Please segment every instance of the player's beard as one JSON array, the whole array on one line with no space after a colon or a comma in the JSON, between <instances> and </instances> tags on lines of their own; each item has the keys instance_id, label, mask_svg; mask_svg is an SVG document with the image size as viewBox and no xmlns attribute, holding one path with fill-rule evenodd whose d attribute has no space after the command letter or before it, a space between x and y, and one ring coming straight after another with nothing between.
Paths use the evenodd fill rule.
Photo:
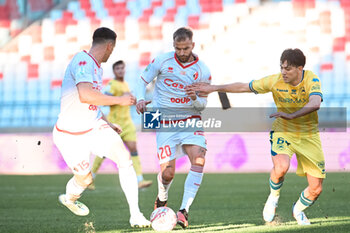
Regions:
<instances>
[{"instance_id":1,"label":"player's beard","mask_svg":"<svg viewBox=\"0 0 350 233\"><path fill-rule=\"evenodd\" d=\"M181 56L181 57L177 55L176 55L178 59L181 63L186 63L190 62L190 60L192 56L192 54L188 55L190 56Z\"/></svg>"},{"instance_id":2,"label":"player's beard","mask_svg":"<svg viewBox=\"0 0 350 233\"><path fill-rule=\"evenodd\" d=\"M106 55L105 55L102 60L102 62L107 62L109 58L110 54Z\"/></svg>"}]
</instances>

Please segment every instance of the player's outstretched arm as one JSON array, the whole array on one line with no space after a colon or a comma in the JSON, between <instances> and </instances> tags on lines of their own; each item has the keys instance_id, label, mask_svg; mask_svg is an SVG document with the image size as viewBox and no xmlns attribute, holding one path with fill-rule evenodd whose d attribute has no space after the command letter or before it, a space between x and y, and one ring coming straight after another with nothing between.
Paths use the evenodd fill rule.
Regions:
<instances>
[{"instance_id":1,"label":"player's outstretched arm","mask_svg":"<svg viewBox=\"0 0 350 233\"><path fill-rule=\"evenodd\" d=\"M132 105L136 103L136 101L135 97L129 94L127 94L118 97L105 95L100 92L100 91L93 89L93 84L88 82L81 82L77 84L78 94L79 92L79 98L82 103L85 103L95 105Z\"/></svg>"},{"instance_id":2,"label":"player's outstretched arm","mask_svg":"<svg viewBox=\"0 0 350 233\"><path fill-rule=\"evenodd\" d=\"M284 119L289 120L297 118L308 114L315 111L319 110L322 100L321 96L315 95L313 95L309 97L309 101L304 107L299 110L295 112L290 114L282 112L277 112L270 115L270 118L276 118L280 117Z\"/></svg>"},{"instance_id":3,"label":"player's outstretched arm","mask_svg":"<svg viewBox=\"0 0 350 233\"><path fill-rule=\"evenodd\" d=\"M212 92L218 91L219 92L238 93L251 92L250 88L249 87L249 83L236 83L221 85L211 85L207 83L205 83L199 82L201 83L196 83L188 86L184 89L192 90L198 92L199 92L200 95L206 95Z\"/></svg>"}]
</instances>

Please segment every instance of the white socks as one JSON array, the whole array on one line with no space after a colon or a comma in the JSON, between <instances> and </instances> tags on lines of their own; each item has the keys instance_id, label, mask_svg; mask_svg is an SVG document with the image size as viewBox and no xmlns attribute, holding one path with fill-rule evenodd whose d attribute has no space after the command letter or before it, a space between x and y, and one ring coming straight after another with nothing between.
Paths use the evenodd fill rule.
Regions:
<instances>
[{"instance_id":1,"label":"white socks","mask_svg":"<svg viewBox=\"0 0 350 233\"><path fill-rule=\"evenodd\" d=\"M305 197L304 192L305 191L303 191L300 196L298 200L295 205L293 210L297 212L301 212L303 211L314 203L314 201L309 199Z\"/></svg>"},{"instance_id":2,"label":"white socks","mask_svg":"<svg viewBox=\"0 0 350 233\"><path fill-rule=\"evenodd\" d=\"M192 165L185 182L184 189L184 193L182 203L180 209L186 209L187 213L189 211L189 207L190 207L194 199L202 181L203 173L203 167L194 165Z\"/></svg>"},{"instance_id":3,"label":"white socks","mask_svg":"<svg viewBox=\"0 0 350 233\"><path fill-rule=\"evenodd\" d=\"M121 187L126 197L127 201L129 205L130 215L132 216L136 216L140 214L141 214L138 204L138 186L136 173L131 163L130 162L130 166L124 167L120 167L119 170L119 176Z\"/></svg>"},{"instance_id":4,"label":"white socks","mask_svg":"<svg viewBox=\"0 0 350 233\"><path fill-rule=\"evenodd\" d=\"M66 189L66 193L67 201L72 203L76 201L81 195L86 188L86 187L81 186L78 184L77 183L74 177L74 176L67 182Z\"/></svg>"},{"instance_id":5,"label":"white socks","mask_svg":"<svg viewBox=\"0 0 350 233\"><path fill-rule=\"evenodd\" d=\"M278 183L274 183L271 179L271 178L269 179L270 191L271 195L275 197L279 197L280 196L280 192L281 188L283 185L283 180Z\"/></svg>"},{"instance_id":6,"label":"white socks","mask_svg":"<svg viewBox=\"0 0 350 233\"><path fill-rule=\"evenodd\" d=\"M173 179L170 183L166 184L163 184L164 180L163 182L161 175L161 172L159 172L157 177L158 183L158 197L160 201L167 201L168 199L168 191L173 181Z\"/></svg>"}]
</instances>

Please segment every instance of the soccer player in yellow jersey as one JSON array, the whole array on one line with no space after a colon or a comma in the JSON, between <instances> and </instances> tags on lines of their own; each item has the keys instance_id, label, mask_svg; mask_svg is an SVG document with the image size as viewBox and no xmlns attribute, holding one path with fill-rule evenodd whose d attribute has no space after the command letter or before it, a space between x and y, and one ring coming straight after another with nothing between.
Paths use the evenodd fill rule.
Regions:
<instances>
[{"instance_id":1,"label":"soccer player in yellow jersey","mask_svg":"<svg viewBox=\"0 0 350 233\"><path fill-rule=\"evenodd\" d=\"M130 113L130 106L114 105L110 107L110 112L106 118L112 123L118 124L122 128L122 132L120 135L123 141L130 152L133 163L134 168L136 172L138 183L138 188L144 188L148 187L152 184L152 180L143 180L142 169L136 146L136 129L132 121ZM113 64L113 72L115 76L115 79L110 81L107 86L105 94L115 96L122 96L123 94L130 93L130 90L127 83L124 81L125 69L125 65L124 61L120 60ZM104 159L100 157L96 156L92 169L94 176L96 174ZM88 187L94 190L94 184Z\"/></svg>"},{"instance_id":2,"label":"soccer player in yellow jersey","mask_svg":"<svg viewBox=\"0 0 350 233\"><path fill-rule=\"evenodd\" d=\"M247 83L235 83L224 85L211 85L204 83L195 84L185 88L187 89L197 91L201 94L207 94L215 91L236 93L253 92L257 94L272 92L275 103L277 107L277 112L271 115L270 118L276 118L274 122L270 133L271 153L273 164L269 182L270 188L270 194L266 202L263 212L263 217L266 222L272 222L274 217L285 175L289 169L291 156L295 153L298 161L297 175L306 176L309 185L302 191L298 200L293 206L293 215L299 225L309 225L310 223L303 211L314 203L322 191L322 183L325 176L325 162L318 130L318 118L317 111L320 107L323 98L321 88L321 83L319 79L312 71L304 70L305 61L306 59L302 51L298 49L286 49L282 54L280 60L281 73L269 76Z\"/></svg>"}]
</instances>

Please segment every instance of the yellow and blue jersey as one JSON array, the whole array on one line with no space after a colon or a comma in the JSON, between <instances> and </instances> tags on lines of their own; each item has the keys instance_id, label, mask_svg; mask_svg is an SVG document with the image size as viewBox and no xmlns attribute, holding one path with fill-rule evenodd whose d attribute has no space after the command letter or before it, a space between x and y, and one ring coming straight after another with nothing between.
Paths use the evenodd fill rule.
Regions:
<instances>
[{"instance_id":1,"label":"yellow and blue jersey","mask_svg":"<svg viewBox=\"0 0 350 233\"><path fill-rule=\"evenodd\" d=\"M257 94L272 92L274 101L279 112L292 113L304 107L309 101L310 96L315 95L320 95L323 101L323 97L320 79L312 71L304 70L301 82L296 86L294 86L284 82L281 73L276 74L265 77L259 80L252 80L249 84L251 91ZM306 132L304 133L318 132L318 117L317 110L306 115L290 120L286 120L282 118L278 118L273 122L272 130L278 132Z\"/></svg>"},{"instance_id":2,"label":"yellow and blue jersey","mask_svg":"<svg viewBox=\"0 0 350 233\"><path fill-rule=\"evenodd\" d=\"M118 124L123 127L124 124L125 126L125 123L129 123L130 120L131 122L130 107L128 106L117 105L113 105L111 106L110 107L110 111L107 117L107 118L109 122ZM116 80L111 80L106 88L105 93L110 95L117 96L121 96L126 93L130 92L130 90L127 83Z\"/></svg>"}]
</instances>

